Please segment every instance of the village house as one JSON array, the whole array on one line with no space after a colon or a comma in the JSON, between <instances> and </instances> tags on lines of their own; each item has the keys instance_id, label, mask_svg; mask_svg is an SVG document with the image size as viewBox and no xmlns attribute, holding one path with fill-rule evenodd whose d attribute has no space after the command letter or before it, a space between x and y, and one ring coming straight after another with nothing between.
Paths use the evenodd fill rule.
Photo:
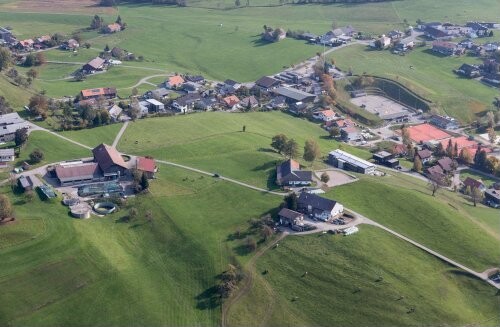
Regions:
<instances>
[{"instance_id":1,"label":"village house","mask_svg":"<svg viewBox=\"0 0 500 327\"><path fill-rule=\"evenodd\" d=\"M208 97L203 97L198 101L195 104L195 108L199 110L209 111L210 110L216 109L220 104L216 97L212 96L206 96Z\"/></svg>"},{"instance_id":2,"label":"village house","mask_svg":"<svg viewBox=\"0 0 500 327\"><path fill-rule=\"evenodd\" d=\"M278 214L279 220L280 225L292 227L295 226L303 226L304 224L304 216L302 213L288 209L289 208L282 208L279 212Z\"/></svg>"},{"instance_id":3,"label":"village house","mask_svg":"<svg viewBox=\"0 0 500 327\"><path fill-rule=\"evenodd\" d=\"M399 30L392 30L388 32L386 36L390 38L393 43L400 40L401 39L405 36L405 33Z\"/></svg>"},{"instance_id":4,"label":"village house","mask_svg":"<svg viewBox=\"0 0 500 327\"><path fill-rule=\"evenodd\" d=\"M238 105L240 101L238 97L234 95L231 95L226 97L222 100L226 107L232 110L238 109Z\"/></svg>"},{"instance_id":5,"label":"village house","mask_svg":"<svg viewBox=\"0 0 500 327\"><path fill-rule=\"evenodd\" d=\"M137 157L136 162L136 169L146 175L147 178L150 179L154 178L154 174L158 171L158 168L154 159L149 157Z\"/></svg>"},{"instance_id":6,"label":"village house","mask_svg":"<svg viewBox=\"0 0 500 327\"><path fill-rule=\"evenodd\" d=\"M467 22L465 26L471 28L478 37L483 37L488 35L489 31L489 27L484 24L485 23L473 22Z\"/></svg>"},{"instance_id":7,"label":"village house","mask_svg":"<svg viewBox=\"0 0 500 327\"><path fill-rule=\"evenodd\" d=\"M185 92L189 93L193 93L197 92L201 89L201 85L197 83L188 81L183 84L182 83L182 88Z\"/></svg>"},{"instance_id":8,"label":"village house","mask_svg":"<svg viewBox=\"0 0 500 327\"><path fill-rule=\"evenodd\" d=\"M426 173L427 177L441 185L447 185L449 184L449 180L447 179L447 175L438 164L428 168Z\"/></svg>"},{"instance_id":9,"label":"village house","mask_svg":"<svg viewBox=\"0 0 500 327\"><path fill-rule=\"evenodd\" d=\"M112 121L114 122L118 122L119 120L119 118L123 110L122 109L122 108L115 104L110 105L107 110L109 114Z\"/></svg>"},{"instance_id":10,"label":"village house","mask_svg":"<svg viewBox=\"0 0 500 327\"><path fill-rule=\"evenodd\" d=\"M453 172L456 168L457 167L457 163L452 159L448 157L443 157L436 162L445 174L449 174Z\"/></svg>"},{"instance_id":11,"label":"village house","mask_svg":"<svg viewBox=\"0 0 500 327\"><path fill-rule=\"evenodd\" d=\"M465 192L466 189L469 188L472 190L474 189L478 189L482 192L484 192L486 190L486 186L484 184L481 180L477 180L473 178L469 177L468 177L462 182L463 186L463 191Z\"/></svg>"},{"instance_id":12,"label":"village house","mask_svg":"<svg viewBox=\"0 0 500 327\"><path fill-rule=\"evenodd\" d=\"M122 26L121 25L117 23L112 23L114 24L109 24L104 27L104 33L105 33L109 34L118 32L122 30Z\"/></svg>"},{"instance_id":13,"label":"village house","mask_svg":"<svg viewBox=\"0 0 500 327\"><path fill-rule=\"evenodd\" d=\"M17 130L25 128L29 128L29 124L16 113L7 113L9 114L0 115L0 142L12 142L15 138L15 134Z\"/></svg>"},{"instance_id":14,"label":"village house","mask_svg":"<svg viewBox=\"0 0 500 327\"><path fill-rule=\"evenodd\" d=\"M253 96L246 97L241 100L238 105L241 109L251 109L255 108L259 106L259 103L257 99L252 95Z\"/></svg>"},{"instance_id":15,"label":"village house","mask_svg":"<svg viewBox=\"0 0 500 327\"><path fill-rule=\"evenodd\" d=\"M195 104L201 100L202 98L200 94L196 93L190 93L174 100L172 104L172 108L177 111L183 113L185 113L194 109L195 108Z\"/></svg>"},{"instance_id":16,"label":"village house","mask_svg":"<svg viewBox=\"0 0 500 327\"><path fill-rule=\"evenodd\" d=\"M362 140L362 136L358 128L354 126L346 126L342 128L341 127L340 133L341 139L347 142L352 141L357 141Z\"/></svg>"},{"instance_id":17,"label":"village house","mask_svg":"<svg viewBox=\"0 0 500 327\"><path fill-rule=\"evenodd\" d=\"M255 82L255 85L264 91L269 91L278 87L281 85L281 81L278 80L274 78L268 76L264 76Z\"/></svg>"},{"instance_id":18,"label":"village house","mask_svg":"<svg viewBox=\"0 0 500 327\"><path fill-rule=\"evenodd\" d=\"M59 48L63 50L68 50L72 51L77 49L81 46L80 45L75 39L69 39L61 44Z\"/></svg>"},{"instance_id":19,"label":"village house","mask_svg":"<svg viewBox=\"0 0 500 327\"><path fill-rule=\"evenodd\" d=\"M111 99L116 97L117 93L116 88L112 87L102 87L104 88L86 89L81 91L81 97L83 100L92 99L97 99L101 97L108 99Z\"/></svg>"},{"instance_id":20,"label":"village house","mask_svg":"<svg viewBox=\"0 0 500 327\"><path fill-rule=\"evenodd\" d=\"M161 102L155 99L148 99L144 101L148 103L148 109L153 112L165 112L165 105Z\"/></svg>"},{"instance_id":21,"label":"village house","mask_svg":"<svg viewBox=\"0 0 500 327\"><path fill-rule=\"evenodd\" d=\"M427 149L424 149L417 151L417 155L423 164L425 164L429 162L433 159L433 155L431 151Z\"/></svg>"},{"instance_id":22,"label":"village house","mask_svg":"<svg viewBox=\"0 0 500 327\"><path fill-rule=\"evenodd\" d=\"M491 189L486 189L484 192L484 199L487 204L493 207L499 207L500 205L500 192L497 190L493 188Z\"/></svg>"},{"instance_id":23,"label":"village house","mask_svg":"<svg viewBox=\"0 0 500 327\"><path fill-rule=\"evenodd\" d=\"M314 218L319 220L326 221L334 217L336 217L342 214L344 210L343 205L333 200L327 199L311 193L302 192L297 200L298 210L299 211L309 215Z\"/></svg>"},{"instance_id":24,"label":"village house","mask_svg":"<svg viewBox=\"0 0 500 327\"><path fill-rule=\"evenodd\" d=\"M10 162L14 161L15 159L15 153L13 148L8 148L6 149L0 149L0 167L5 166Z\"/></svg>"},{"instance_id":25,"label":"village house","mask_svg":"<svg viewBox=\"0 0 500 327\"><path fill-rule=\"evenodd\" d=\"M185 80L179 75L176 75L169 77L167 81L165 82L166 88L171 89L173 89L181 87L184 82L185 84Z\"/></svg>"},{"instance_id":26,"label":"village house","mask_svg":"<svg viewBox=\"0 0 500 327\"><path fill-rule=\"evenodd\" d=\"M199 75L186 75L185 78L185 80L191 82L199 84L204 84L205 82L205 78L203 76Z\"/></svg>"},{"instance_id":27,"label":"village house","mask_svg":"<svg viewBox=\"0 0 500 327\"><path fill-rule=\"evenodd\" d=\"M97 57L91 60L82 67L82 71L89 74L92 74L98 71L103 71L105 68L105 61L103 58Z\"/></svg>"},{"instance_id":28,"label":"village house","mask_svg":"<svg viewBox=\"0 0 500 327\"><path fill-rule=\"evenodd\" d=\"M481 72L478 65L472 65L464 63L457 69L455 71L456 74L469 78L474 78L479 77L481 76Z\"/></svg>"},{"instance_id":29,"label":"village house","mask_svg":"<svg viewBox=\"0 0 500 327\"><path fill-rule=\"evenodd\" d=\"M299 163L292 159L289 159L277 166L277 178L276 183L281 186L304 186L312 184L312 172L300 170L300 166Z\"/></svg>"},{"instance_id":30,"label":"village house","mask_svg":"<svg viewBox=\"0 0 500 327\"><path fill-rule=\"evenodd\" d=\"M372 174L375 172L376 166L369 162L339 149L332 151L329 154L328 163L340 169L348 170L364 174Z\"/></svg>"},{"instance_id":31,"label":"village house","mask_svg":"<svg viewBox=\"0 0 500 327\"><path fill-rule=\"evenodd\" d=\"M313 118L327 122L334 120L336 117L336 115L334 111L330 109L322 109L324 110L317 111L313 113Z\"/></svg>"},{"instance_id":32,"label":"village house","mask_svg":"<svg viewBox=\"0 0 500 327\"><path fill-rule=\"evenodd\" d=\"M442 41L434 41L432 44L432 51L439 53L446 56L456 55L460 55L464 53L465 49L459 46L455 43Z\"/></svg>"},{"instance_id":33,"label":"village house","mask_svg":"<svg viewBox=\"0 0 500 327\"><path fill-rule=\"evenodd\" d=\"M286 99L282 96L275 96L277 97L273 97L269 103L266 106L267 109L282 109L286 107Z\"/></svg>"},{"instance_id":34,"label":"village house","mask_svg":"<svg viewBox=\"0 0 500 327\"><path fill-rule=\"evenodd\" d=\"M307 106L315 100L316 95L312 94L290 87L280 87L271 91L276 95L284 97L290 111L295 114L299 114L302 111L307 108Z\"/></svg>"}]
</instances>

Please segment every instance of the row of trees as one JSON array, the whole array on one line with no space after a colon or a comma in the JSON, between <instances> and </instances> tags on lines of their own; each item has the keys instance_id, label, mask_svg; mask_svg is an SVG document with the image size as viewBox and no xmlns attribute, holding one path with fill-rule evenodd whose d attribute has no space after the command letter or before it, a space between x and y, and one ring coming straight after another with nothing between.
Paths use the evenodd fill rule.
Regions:
<instances>
[{"instance_id":1,"label":"row of trees","mask_svg":"<svg viewBox=\"0 0 500 327\"><path fill-rule=\"evenodd\" d=\"M298 143L293 139L289 139L286 135L282 134L278 134L272 138L271 147L276 150L280 154L282 154L288 158L292 159L297 158L298 154ZM319 146L316 140L310 139L306 141L304 146L303 159L306 161L311 163L318 158L321 154Z\"/></svg>"}]
</instances>

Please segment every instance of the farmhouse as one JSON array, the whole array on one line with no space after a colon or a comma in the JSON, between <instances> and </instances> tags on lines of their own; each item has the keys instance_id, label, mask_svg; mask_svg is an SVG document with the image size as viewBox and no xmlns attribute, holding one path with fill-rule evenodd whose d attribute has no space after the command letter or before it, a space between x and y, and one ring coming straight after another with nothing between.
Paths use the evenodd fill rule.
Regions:
<instances>
[{"instance_id":1,"label":"farmhouse","mask_svg":"<svg viewBox=\"0 0 500 327\"><path fill-rule=\"evenodd\" d=\"M433 159L433 155L431 151L427 149L425 149L417 151L417 155L423 164L424 164L432 160Z\"/></svg>"},{"instance_id":2,"label":"farmhouse","mask_svg":"<svg viewBox=\"0 0 500 327\"><path fill-rule=\"evenodd\" d=\"M136 160L136 169L144 173L148 179L154 178L154 174L158 171L158 168L154 159L153 158L145 157L138 157Z\"/></svg>"},{"instance_id":3,"label":"farmhouse","mask_svg":"<svg viewBox=\"0 0 500 327\"><path fill-rule=\"evenodd\" d=\"M87 183L96 182L104 180L104 178L101 172L97 163L93 162L81 163L83 162L75 162L71 163L64 163L60 164L55 167L55 173L58 180L61 186L65 186L82 184Z\"/></svg>"},{"instance_id":4,"label":"farmhouse","mask_svg":"<svg viewBox=\"0 0 500 327\"><path fill-rule=\"evenodd\" d=\"M94 157L94 161L98 164L106 179L114 179L118 178L124 174L128 168L124 160L121 155L116 149L105 144L101 144L93 149L92 152Z\"/></svg>"},{"instance_id":5,"label":"farmhouse","mask_svg":"<svg viewBox=\"0 0 500 327\"><path fill-rule=\"evenodd\" d=\"M468 188L468 186L471 190L476 188L483 192L486 190L486 186L484 184L481 180L477 180L470 177L468 177L462 182L464 190Z\"/></svg>"},{"instance_id":6,"label":"farmhouse","mask_svg":"<svg viewBox=\"0 0 500 327\"><path fill-rule=\"evenodd\" d=\"M112 23L114 24L110 24L104 27L104 32L108 34L109 34L121 31L122 30L122 26L121 25L117 23Z\"/></svg>"},{"instance_id":7,"label":"farmhouse","mask_svg":"<svg viewBox=\"0 0 500 327\"><path fill-rule=\"evenodd\" d=\"M264 76L255 82L255 85L259 87L261 90L265 91L269 91L278 87L281 85L281 81L278 80L271 77L265 76Z\"/></svg>"},{"instance_id":8,"label":"farmhouse","mask_svg":"<svg viewBox=\"0 0 500 327\"><path fill-rule=\"evenodd\" d=\"M169 77L165 84L167 88L171 89L181 87L184 82L185 84L185 80L179 75L176 75Z\"/></svg>"},{"instance_id":9,"label":"farmhouse","mask_svg":"<svg viewBox=\"0 0 500 327\"><path fill-rule=\"evenodd\" d=\"M343 213L344 209L342 205L336 201L324 198L317 195L305 192L302 192L297 200L298 210L315 218L321 220L326 221Z\"/></svg>"},{"instance_id":10,"label":"farmhouse","mask_svg":"<svg viewBox=\"0 0 500 327\"><path fill-rule=\"evenodd\" d=\"M85 64L82 68L83 71L89 73L93 73L97 71L103 71L105 68L105 61L103 58L97 57Z\"/></svg>"},{"instance_id":11,"label":"farmhouse","mask_svg":"<svg viewBox=\"0 0 500 327\"><path fill-rule=\"evenodd\" d=\"M301 186L310 185L312 181L312 171L301 171L299 163L292 159L290 159L277 166L277 178L276 183L281 186Z\"/></svg>"},{"instance_id":12,"label":"farmhouse","mask_svg":"<svg viewBox=\"0 0 500 327\"><path fill-rule=\"evenodd\" d=\"M328 160L331 165L340 169L349 170L360 173L367 174L371 174L375 172L375 165L369 162L339 149L329 152L329 158Z\"/></svg>"},{"instance_id":13,"label":"farmhouse","mask_svg":"<svg viewBox=\"0 0 500 327\"><path fill-rule=\"evenodd\" d=\"M14 161L15 157L15 153L13 148L8 148L10 149L0 149L0 167L3 166L7 165L8 162Z\"/></svg>"},{"instance_id":14,"label":"farmhouse","mask_svg":"<svg viewBox=\"0 0 500 327\"><path fill-rule=\"evenodd\" d=\"M116 88L112 87L103 87L105 88L86 89L81 91L81 96L83 100L94 99L96 99L101 97L108 98L108 99L115 98L117 94Z\"/></svg>"},{"instance_id":15,"label":"farmhouse","mask_svg":"<svg viewBox=\"0 0 500 327\"><path fill-rule=\"evenodd\" d=\"M280 224L286 226L295 226L293 225L303 226L304 215L302 213L285 208L283 208L279 211L278 215Z\"/></svg>"}]
</instances>

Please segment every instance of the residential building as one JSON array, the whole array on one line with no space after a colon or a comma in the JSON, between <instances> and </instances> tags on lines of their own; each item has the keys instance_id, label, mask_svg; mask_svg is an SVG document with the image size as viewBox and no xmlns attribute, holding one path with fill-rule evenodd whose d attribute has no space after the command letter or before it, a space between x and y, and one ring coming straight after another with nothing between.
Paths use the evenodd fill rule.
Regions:
<instances>
[{"instance_id":1,"label":"residential building","mask_svg":"<svg viewBox=\"0 0 500 327\"><path fill-rule=\"evenodd\" d=\"M103 97L109 99L115 98L117 94L116 88L112 87L102 87L104 88L86 89L81 91L81 97L83 100L92 99L97 99L101 97Z\"/></svg>"},{"instance_id":2,"label":"residential building","mask_svg":"<svg viewBox=\"0 0 500 327\"><path fill-rule=\"evenodd\" d=\"M462 64L459 68L455 70L455 73L468 78L474 78L479 77L481 76L481 72L479 68L479 66L475 65L466 64Z\"/></svg>"},{"instance_id":3,"label":"residential building","mask_svg":"<svg viewBox=\"0 0 500 327\"><path fill-rule=\"evenodd\" d=\"M15 140L15 134L17 130L25 128L29 128L28 123L24 120L16 113L7 113L9 114L0 115L0 142L9 142Z\"/></svg>"},{"instance_id":4,"label":"residential building","mask_svg":"<svg viewBox=\"0 0 500 327\"><path fill-rule=\"evenodd\" d=\"M203 76L199 75L186 75L185 78L185 80L191 82L199 84L201 84L205 83L205 78Z\"/></svg>"},{"instance_id":5,"label":"residential building","mask_svg":"<svg viewBox=\"0 0 500 327\"><path fill-rule=\"evenodd\" d=\"M457 120L451 117L438 115L434 115L430 118L429 122L433 125L443 129L453 130L459 128L459 124Z\"/></svg>"},{"instance_id":6,"label":"residential building","mask_svg":"<svg viewBox=\"0 0 500 327\"><path fill-rule=\"evenodd\" d=\"M281 85L281 81L278 80L268 76L263 76L255 82L255 85L259 87L261 90L265 91L269 91L278 87Z\"/></svg>"},{"instance_id":7,"label":"residential building","mask_svg":"<svg viewBox=\"0 0 500 327\"><path fill-rule=\"evenodd\" d=\"M457 167L457 163L452 159L448 157L443 157L437 161L438 166L440 167L445 174L449 174L453 172L456 168Z\"/></svg>"},{"instance_id":8,"label":"residential building","mask_svg":"<svg viewBox=\"0 0 500 327\"><path fill-rule=\"evenodd\" d=\"M279 211L278 215L280 224L286 226L295 226L293 225L303 226L304 217L303 213L291 210L287 208L283 208Z\"/></svg>"},{"instance_id":9,"label":"residential building","mask_svg":"<svg viewBox=\"0 0 500 327\"><path fill-rule=\"evenodd\" d=\"M234 88L232 89L237 90L241 87L241 83L238 82L230 79L226 79L223 83L224 86Z\"/></svg>"},{"instance_id":10,"label":"residential building","mask_svg":"<svg viewBox=\"0 0 500 327\"><path fill-rule=\"evenodd\" d=\"M114 104L109 107L108 108L108 112L113 122L117 122L119 119L119 117L123 111L122 108L115 104Z\"/></svg>"},{"instance_id":11,"label":"residential building","mask_svg":"<svg viewBox=\"0 0 500 327\"><path fill-rule=\"evenodd\" d=\"M433 155L431 151L427 149L425 149L417 151L417 155L423 164L425 164L429 162L433 159Z\"/></svg>"},{"instance_id":12,"label":"residential building","mask_svg":"<svg viewBox=\"0 0 500 327\"><path fill-rule=\"evenodd\" d=\"M301 171L299 163L292 159L288 159L277 167L277 178L276 183L281 186L301 186L310 185L312 182L312 171Z\"/></svg>"},{"instance_id":13,"label":"residential building","mask_svg":"<svg viewBox=\"0 0 500 327\"><path fill-rule=\"evenodd\" d=\"M7 30L6 28L0 27L0 39L7 43L11 43L15 41L15 36L14 38L11 32L12 31Z\"/></svg>"},{"instance_id":14,"label":"residential building","mask_svg":"<svg viewBox=\"0 0 500 327\"><path fill-rule=\"evenodd\" d=\"M154 112L164 112L165 110L165 105L161 102L154 99L146 99L148 100L144 100L149 104L148 109Z\"/></svg>"},{"instance_id":15,"label":"residential building","mask_svg":"<svg viewBox=\"0 0 500 327\"><path fill-rule=\"evenodd\" d=\"M85 64L82 68L83 71L89 73L93 73L97 71L103 71L105 68L105 61L103 58L97 57Z\"/></svg>"},{"instance_id":16,"label":"residential building","mask_svg":"<svg viewBox=\"0 0 500 327\"><path fill-rule=\"evenodd\" d=\"M286 101L285 97L281 96L275 96L277 97L273 97L270 102L266 105L266 108L271 109L281 109L286 107Z\"/></svg>"},{"instance_id":17,"label":"residential building","mask_svg":"<svg viewBox=\"0 0 500 327\"><path fill-rule=\"evenodd\" d=\"M7 165L10 161L11 162L15 160L15 152L13 148L10 148L6 149L0 149L0 167L3 166Z\"/></svg>"},{"instance_id":18,"label":"residential building","mask_svg":"<svg viewBox=\"0 0 500 327\"><path fill-rule=\"evenodd\" d=\"M371 174L375 172L376 166L369 162L339 149L329 152L329 158L328 160L331 165L340 169L348 170L360 173L367 174Z\"/></svg>"},{"instance_id":19,"label":"residential building","mask_svg":"<svg viewBox=\"0 0 500 327\"><path fill-rule=\"evenodd\" d=\"M105 144L101 144L92 150L94 158L94 162L96 162L103 173L104 177L107 179L115 179L125 174L128 168L127 165L119 152L114 148Z\"/></svg>"},{"instance_id":20,"label":"residential building","mask_svg":"<svg viewBox=\"0 0 500 327\"><path fill-rule=\"evenodd\" d=\"M485 202L490 204L490 206L492 205L496 205L496 206L500 205L500 191L499 191L495 189L486 189L484 192L484 196Z\"/></svg>"},{"instance_id":21,"label":"residential building","mask_svg":"<svg viewBox=\"0 0 500 327\"><path fill-rule=\"evenodd\" d=\"M113 24L106 25L104 28L104 32L109 34L118 32L122 30L122 26L121 25L117 23L113 23Z\"/></svg>"},{"instance_id":22,"label":"residential building","mask_svg":"<svg viewBox=\"0 0 500 327\"><path fill-rule=\"evenodd\" d=\"M373 156L373 158L377 164L384 165L391 168L395 168L399 166L399 160L394 158L394 154L390 153L386 151L382 151L375 153Z\"/></svg>"},{"instance_id":23,"label":"residential building","mask_svg":"<svg viewBox=\"0 0 500 327\"><path fill-rule=\"evenodd\" d=\"M316 219L326 221L333 217L338 216L342 214L344 210L343 205L333 200L327 199L311 193L302 192L297 200L298 210L299 211L309 215Z\"/></svg>"},{"instance_id":24,"label":"residential building","mask_svg":"<svg viewBox=\"0 0 500 327\"><path fill-rule=\"evenodd\" d=\"M180 112L183 113L193 110L195 108L195 104L199 102L202 98L200 94L196 93L190 93L186 95L179 98L175 99L172 105L172 106L175 110Z\"/></svg>"},{"instance_id":25,"label":"residential building","mask_svg":"<svg viewBox=\"0 0 500 327\"><path fill-rule=\"evenodd\" d=\"M334 120L336 117L336 115L334 111L330 109L326 109L318 111L317 111L313 113L313 118L327 122Z\"/></svg>"},{"instance_id":26,"label":"residential building","mask_svg":"<svg viewBox=\"0 0 500 327\"><path fill-rule=\"evenodd\" d=\"M237 109L237 105L238 105L240 101L238 97L234 95L231 95L226 97L222 100L226 107L230 109Z\"/></svg>"},{"instance_id":27,"label":"residential building","mask_svg":"<svg viewBox=\"0 0 500 327\"><path fill-rule=\"evenodd\" d=\"M348 142L351 141L357 141L362 140L362 137L360 132L358 128L354 126L348 126L341 128L340 133L343 140Z\"/></svg>"},{"instance_id":28,"label":"residential building","mask_svg":"<svg viewBox=\"0 0 500 327\"><path fill-rule=\"evenodd\" d=\"M481 180L477 180L473 178L469 177L468 177L462 182L464 190L464 191L468 188L472 189L471 190L476 188L483 192L486 190L486 186L484 184Z\"/></svg>"},{"instance_id":29,"label":"residential building","mask_svg":"<svg viewBox=\"0 0 500 327\"><path fill-rule=\"evenodd\" d=\"M272 92L277 95L282 96L285 98L287 103L290 104L295 104L299 102L304 103L309 103L313 102L316 97L314 94L312 94L290 87L280 87L278 88L273 90Z\"/></svg>"},{"instance_id":30,"label":"residential building","mask_svg":"<svg viewBox=\"0 0 500 327\"><path fill-rule=\"evenodd\" d=\"M458 46L458 44L450 42L440 41L434 41L432 44L432 51L448 56L454 55L458 55L463 54L464 50L464 49Z\"/></svg>"},{"instance_id":31,"label":"residential building","mask_svg":"<svg viewBox=\"0 0 500 327\"><path fill-rule=\"evenodd\" d=\"M251 109L255 108L259 106L259 103L257 99L253 95L242 99L239 103L238 106L242 109L246 109L250 108Z\"/></svg>"},{"instance_id":32,"label":"residential building","mask_svg":"<svg viewBox=\"0 0 500 327\"><path fill-rule=\"evenodd\" d=\"M185 84L185 81L182 76L178 75L174 75L174 76L169 77L165 84L167 89L172 89L181 87L184 82Z\"/></svg>"}]
</instances>

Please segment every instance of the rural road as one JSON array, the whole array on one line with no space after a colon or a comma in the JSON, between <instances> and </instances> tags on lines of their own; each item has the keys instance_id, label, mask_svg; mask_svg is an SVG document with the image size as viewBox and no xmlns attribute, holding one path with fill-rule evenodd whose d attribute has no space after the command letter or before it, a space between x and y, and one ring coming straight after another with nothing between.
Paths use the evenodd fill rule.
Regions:
<instances>
[{"instance_id":1,"label":"rural road","mask_svg":"<svg viewBox=\"0 0 500 327\"><path fill-rule=\"evenodd\" d=\"M116 147L124 133L127 127L128 127L129 121L126 121L123 125L120 130L116 136L112 145L112 147L116 148Z\"/></svg>"}]
</instances>

